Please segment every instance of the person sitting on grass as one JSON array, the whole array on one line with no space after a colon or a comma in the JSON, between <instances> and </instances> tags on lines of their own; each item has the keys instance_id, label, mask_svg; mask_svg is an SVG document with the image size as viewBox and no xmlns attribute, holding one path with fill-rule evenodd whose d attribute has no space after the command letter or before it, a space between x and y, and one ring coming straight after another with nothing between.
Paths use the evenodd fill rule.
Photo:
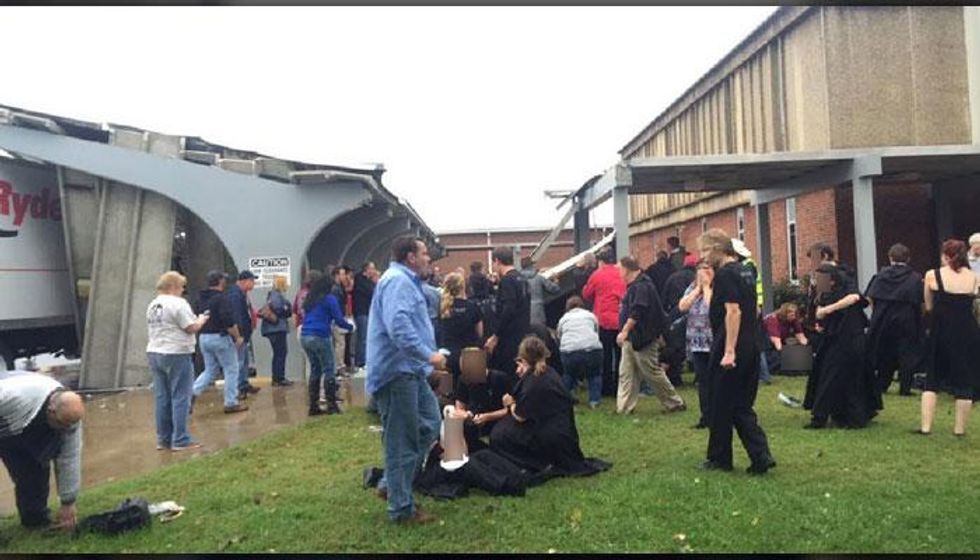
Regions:
<instances>
[{"instance_id":1,"label":"person sitting on grass","mask_svg":"<svg viewBox=\"0 0 980 560\"><path fill-rule=\"evenodd\" d=\"M455 386L455 409L468 413L468 418L464 425L464 435L468 448L471 453L487 446L481 438L489 436L497 422L509 414L509 410L503 405L503 395L512 394L519 377L514 374L488 369L486 353L483 348L464 348L460 361L461 375Z\"/></svg>"},{"instance_id":2,"label":"person sitting on grass","mask_svg":"<svg viewBox=\"0 0 980 560\"><path fill-rule=\"evenodd\" d=\"M544 342L535 336L528 336L520 343L516 362L519 379L512 394L504 395L502 401L509 413L497 422L490 435L490 448L523 468L536 472L549 470L558 474L586 474L593 470L579 447L579 437L575 423L572 399L557 373L547 365L546 361L550 354Z\"/></svg>"},{"instance_id":3,"label":"person sitting on grass","mask_svg":"<svg viewBox=\"0 0 980 560\"><path fill-rule=\"evenodd\" d=\"M774 374L779 372L781 368L781 354L783 346L790 341L794 341L805 347L809 343L803 331L802 323L799 318L799 309L796 304L788 302L782 304L779 309L765 316L763 320L763 324L767 337L767 346L765 355L769 367L770 373Z\"/></svg>"}]
</instances>

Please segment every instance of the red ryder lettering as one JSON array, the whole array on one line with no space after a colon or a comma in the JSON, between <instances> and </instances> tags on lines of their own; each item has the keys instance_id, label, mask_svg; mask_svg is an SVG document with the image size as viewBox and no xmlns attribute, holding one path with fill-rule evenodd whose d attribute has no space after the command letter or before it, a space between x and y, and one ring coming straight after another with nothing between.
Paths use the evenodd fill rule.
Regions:
<instances>
[{"instance_id":1,"label":"red ryder lettering","mask_svg":"<svg viewBox=\"0 0 980 560\"><path fill-rule=\"evenodd\" d=\"M5 216L13 215L13 225L17 227L23 225L24 220L29 214L32 219L46 219L54 221L61 221L62 217L60 199L51 195L51 191L47 188L42 189L40 195L36 195L17 192L9 182L0 180L0 215Z\"/></svg>"}]
</instances>

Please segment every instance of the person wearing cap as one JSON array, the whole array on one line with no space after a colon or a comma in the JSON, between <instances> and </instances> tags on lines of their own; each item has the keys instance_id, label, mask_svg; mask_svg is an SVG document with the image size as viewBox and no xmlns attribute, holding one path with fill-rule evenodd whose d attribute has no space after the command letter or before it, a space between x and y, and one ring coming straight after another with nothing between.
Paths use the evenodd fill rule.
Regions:
<instances>
[{"instance_id":1,"label":"person wearing cap","mask_svg":"<svg viewBox=\"0 0 980 560\"><path fill-rule=\"evenodd\" d=\"M239 273L237 282L227 289L226 297L229 299L234 310L237 324L244 343L237 348L237 352L239 367L239 374L237 387L240 399L245 399L248 395L258 393L261 388L251 385L248 381L248 350L253 330L252 316L248 293L254 288L256 276L249 270L245 269Z\"/></svg>"},{"instance_id":2,"label":"person wearing cap","mask_svg":"<svg viewBox=\"0 0 980 560\"><path fill-rule=\"evenodd\" d=\"M79 492L81 477L82 430L80 422L84 415L84 403L79 395L66 389L57 381L45 375L29 372L13 371L0 374L0 456L15 486L16 505L22 526L30 528L43 528L51 524L48 505L51 463L54 463L55 477L61 505L57 518L57 528L70 529L76 525L76 499Z\"/></svg>"},{"instance_id":3,"label":"person wearing cap","mask_svg":"<svg viewBox=\"0 0 980 560\"><path fill-rule=\"evenodd\" d=\"M238 348L243 347L245 342L240 333L235 311L225 292L228 277L224 272L216 270L208 273L207 279L208 287L200 292L194 311L199 314L207 314L209 318L200 331L199 342L205 366L203 371L193 383L192 409L194 400L210 385L215 375L217 368L221 368L225 376L224 393L224 413L241 412L249 408L239 401L237 388L240 369Z\"/></svg>"}]
</instances>

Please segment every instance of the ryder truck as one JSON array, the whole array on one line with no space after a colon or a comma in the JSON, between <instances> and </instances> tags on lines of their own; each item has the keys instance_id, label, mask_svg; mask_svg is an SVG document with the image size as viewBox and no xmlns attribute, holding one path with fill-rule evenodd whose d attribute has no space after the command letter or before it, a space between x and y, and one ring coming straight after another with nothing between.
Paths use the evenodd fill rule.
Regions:
<instances>
[{"instance_id":1,"label":"ryder truck","mask_svg":"<svg viewBox=\"0 0 980 560\"><path fill-rule=\"evenodd\" d=\"M12 160L0 153L0 354L3 358L0 370L13 368L14 359L49 352L62 352L73 357L78 354L75 305L67 263L57 176L52 168Z\"/></svg>"}]
</instances>

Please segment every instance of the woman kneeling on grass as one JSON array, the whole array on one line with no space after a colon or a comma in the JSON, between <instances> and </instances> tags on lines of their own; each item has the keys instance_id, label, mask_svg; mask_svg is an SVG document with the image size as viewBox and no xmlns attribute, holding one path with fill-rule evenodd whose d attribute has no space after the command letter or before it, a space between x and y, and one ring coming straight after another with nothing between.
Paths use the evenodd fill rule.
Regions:
<instances>
[{"instance_id":1,"label":"woman kneeling on grass","mask_svg":"<svg viewBox=\"0 0 980 560\"><path fill-rule=\"evenodd\" d=\"M522 467L537 472L548 470L557 474L577 475L592 474L601 470L594 462L584 457L579 445L579 437L575 423L572 399L555 370L547 366L546 361L550 354L544 342L535 336L528 336L520 343L517 360L517 373L520 378L515 387L514 395L504 395L503 403L510 413L494 426L490 436L490 448Z\"/></svg>"}]
</instances>

